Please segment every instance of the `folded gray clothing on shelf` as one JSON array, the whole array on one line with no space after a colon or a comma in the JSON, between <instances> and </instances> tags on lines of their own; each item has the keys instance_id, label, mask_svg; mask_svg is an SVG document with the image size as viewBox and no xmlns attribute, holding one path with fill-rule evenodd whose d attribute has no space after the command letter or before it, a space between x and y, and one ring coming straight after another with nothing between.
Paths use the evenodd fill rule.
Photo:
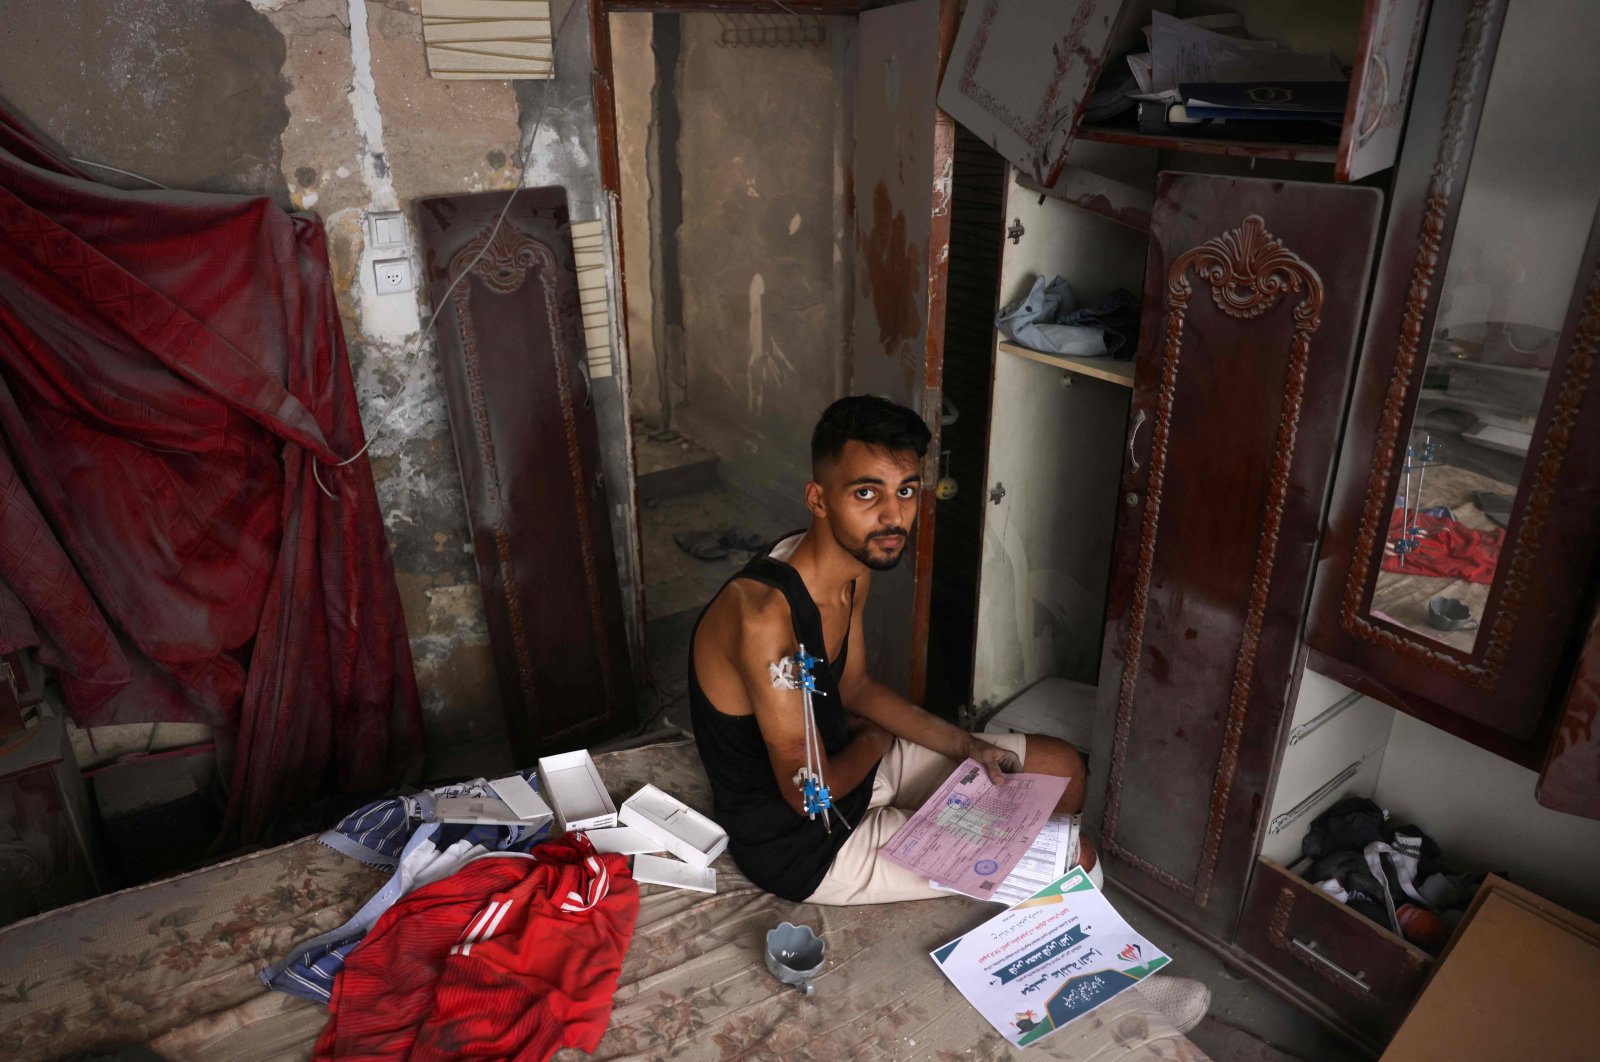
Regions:
<instances>
[{"instance_id":1,"label":"folded gray clothing on shelf","mask_svg":"<svg viewBox=\"0 0 1600 1062\"><path fill-rule=\"evenodd\" d=\"M1114 290L1093 307L1082 307L1070 284L1059 275L1047 282L1041 275L1035 281L1027 296L1002 309L996 320L997 326L1008 339L1034 350L1071 356L1132 356L1140 320L1138 298L1124 289Z\"/></svg>"}]
</instances>

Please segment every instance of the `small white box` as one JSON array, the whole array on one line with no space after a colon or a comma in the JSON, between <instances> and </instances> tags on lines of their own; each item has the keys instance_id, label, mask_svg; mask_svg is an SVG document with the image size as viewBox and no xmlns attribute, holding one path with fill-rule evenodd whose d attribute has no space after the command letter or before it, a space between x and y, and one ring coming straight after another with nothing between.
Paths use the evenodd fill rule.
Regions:
<instances>
[{"instance_id":1,"label":"small white box","mask_svg":"<svg viewBox=\"0 0 1600 1062\"><path fill-rule=\"evenodd\" d=\"M683 889L714 894L716 890L716 871L710 868L697 868L675 860L653 855L642 854L634 856L633 876L637 882L660 884Z\"/></svg>"},{"instance_id":2,"label":"small white box","mask_svg":"<svg viewBox=\"0 0 1600 1062\"><path fill-rule=\"evenodd\" d=\"M586 749L542 758L537 762L537 775L542 793L554 812L558 829L564 831L610 828L617 825L617 810L606 790L591 756Z\"/></svg>"},{"instance_id":3,"label":"small white box","mask_svg":"<svg viewBox=\"0 0 1600 1062\"><path fill-rule=\"evenodd\" d=\"M481 825L535 826L539 825L523 819L503 801L493 796L480 797L458 796L438 798L435 804L435 819L440 822Z\"/></svg>"},{"instance_id":4,"label":"small white box","mask_svg":"<svg viewBox=\"0 0 1600 1062\"><path fill-rule=\"evenodd\" d=\"M489 788L521 819L534 827L552 820L554 816L549 806L522 776L514 774L488 782Z\"/></svg>"},{"instance_id":5,"label":"small white box","mask_svg":"<svg viewBox=\"0 0 1600 1062\"><path fill-rule=\"evenodd\" d=\"M625 855L635 855L645 853L658 853L666 850L663 845L653 834L631 826L623 826L613 828L584 831L598 853L613 853Z\"/></svg>"},{"instance_id":6,"label":"small white box","mask_svg":"<svg viewBox=\"0 0 1600 1062\"><path fill-rule=\"evenodd\" d=\"M621 822L654 835L667 850L687 863L698 868L707 868L728 845L728 835L718 824L653 785L646 784L624 803L620 811Z\"/></svg>"}]
</instances>

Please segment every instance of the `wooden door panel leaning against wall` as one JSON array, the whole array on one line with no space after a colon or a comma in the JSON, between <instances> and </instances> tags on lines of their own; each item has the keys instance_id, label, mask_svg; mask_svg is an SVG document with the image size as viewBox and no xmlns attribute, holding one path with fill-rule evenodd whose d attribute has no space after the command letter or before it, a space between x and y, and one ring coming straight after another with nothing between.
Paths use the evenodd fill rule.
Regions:
<instances>
[{"instance_id":1,"label":"wooden door panel leaning against wall","mask_svg":"<svg viewBox=\"0 0 1600 1062\"><path fill-rule=\"evenodd\" d=\"M620 731L634 722L634 694L622 616L620 589L600 470L597 427L582 364L586 356L566 194L562 188L522 189L496 229L508 192L436 197L420 201L416 212L430 297L440 316L435 335L507 723L518 761L583 745Z\"/></svg>"},{"instance_id":2,"label":"wooden door panel leaning against wall","mask_svg":"<svg viewBox=\"0 0 1600 1062\"><path fill-rule=\"evenodd\" d=\"M1374 189L1165 173L1159 177L1146 278L1143 321L1116 543L1094 748L1101 846L1118 880L1222 940L1230 939L1251 867L1277 735L1288 696L1313 559L1363 304L1381 197Z\"/></svg>"}]
</instances>

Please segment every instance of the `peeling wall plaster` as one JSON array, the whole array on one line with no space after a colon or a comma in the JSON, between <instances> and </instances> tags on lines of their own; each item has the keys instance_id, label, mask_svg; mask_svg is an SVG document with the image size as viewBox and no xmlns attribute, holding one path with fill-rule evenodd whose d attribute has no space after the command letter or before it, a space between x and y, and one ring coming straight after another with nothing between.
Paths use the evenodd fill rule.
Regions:
<instances>
[{"instance_id":1,"label":"peeling wall plaster","mask_svg":"<svg viewBox=\"0 0 1600 1062\"><path fill-rule=\"evenodd\" d=\"M557 51L558 77L547 82L435 81L426 73L419 0L111 0L94 5L11 0L0 40L0 97L69 153L139 173L174 187L271 195L287 207L315 211L326 222L334 280L421 688L433 774L491 769L505 755L504 726L447 414L425 325L429 311L424 294L377 297L363 228L367 209L411 209L418 197L516 186L520 142L541 121L525 183L566 185L575 220L601 218L586 13L574 11ZM635 630L633 536L621 377L594 382L603 466L631 631ZM555 0L552 19L561 25L567 4ZM420 274L414 237L409 251Z\"/></svg>"},{"instance_id":2,"label":"peeling wall plaster","mask_svg":"<svg viewBox=\"0 0 1600 1062\"><path fill-rule=\"evenodd\" d=\"M93 4L8 0L0 18L0 93L8 107L45 131L73 155L119 167L169 185L207 191L264 192L285 198L278 139L288 120L279 75L286 44L267 19L241 0L105 0ZM124 187L148 187L101 170L96 175Z\"/></svg>"},{"instance_id":3,"label":"peeling wall plaster","mask_svg":"<svg viewBox=\"0 0 1600 1062\"><path fill-rule=\"evenodd\" d=\"M613 67L621 193L623 204L622 225L627 285L627 319L629 338L632 410L648 422L658 422L661 411L661 382L658 377L655 344L656 308L651 278L655 267L652 234L660 204L655 203L647 152L653 150L658 132L652 127L653 95L656 90L657 65L652 45L654 15L642 11L609 15L613 55L629 57Z\"/></svg>"}]
</instances>

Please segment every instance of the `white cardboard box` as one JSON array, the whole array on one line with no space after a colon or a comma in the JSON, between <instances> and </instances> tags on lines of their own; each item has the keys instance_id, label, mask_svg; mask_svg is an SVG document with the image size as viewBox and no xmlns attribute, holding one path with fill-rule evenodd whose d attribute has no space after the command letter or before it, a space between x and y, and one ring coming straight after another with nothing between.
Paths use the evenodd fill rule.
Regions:
<instances>
[{"instance_id":1,"label":"white cardboard box","mask_svg":"<svg viewBox=\"0 0 1600 1062\"><path fill-rule=\"evenodd\" d=\"M707 868L728 845L728 835L718 824L651 784L647 784L625 801L620 811L621 821L655 836L666 850L694 867Z\"/></svg>"},{"instance_id":2,"label":"white cardboard box","mask_svg":"<svg viewBox=\"0 0 1600 1062\"><path fill-rule=\"evenodd\" d=\"M563 831L609 828L617 825L617 810L607 792L592 758L587 749L541 758L536 765L541 791L554 812L558 830Z\"/></svg>"},{"instance_id":3,"label":"white cardboard box","mask_svg":"<svg viewBox=\"0 0 1600 1062\"><path fill-rule=\"evenodd\" d=\"M439 797L435 803L435 817L437 821L449 823L484 825L525 826L536 828L542 823L524 820L502 800L494 796L475 797L467 796Z\"/></svg>"},{"instance_id":4,"label":"white cardboard box","mask_svg":"<svg viewBox=\"0 0 1600 1062\"><path fill-rule=\"evenodd\" d=\"M505 803L517 817L534 827L553 821L553 811L526 780L520 775L510 775L487 782L491 791Z\"/></svg>"},{"instance_id":5,"label":"white cardboard box","mask_svg":"<svg viewBox=\"0 0 1600 1062\"><path fill-rule=\"evenodd\" d=\"M640 883L655 883L683 889L714 894L716 890L716 871L710 868L697 868L669 858L646 854L634 855L633 878Z\"/></svg>"},{"instance_id":6,"label":"white cardboard box","mask_svg":"<svg viewBox=\"0 0 1600 1062\"><path fill-rule=\"evenodd\" d=\"M614 828L587 830L585 834L598 852L628 855L663 852L666 848L655 835L631 826L621 826Z\"/></svg>"}]
</instances>

